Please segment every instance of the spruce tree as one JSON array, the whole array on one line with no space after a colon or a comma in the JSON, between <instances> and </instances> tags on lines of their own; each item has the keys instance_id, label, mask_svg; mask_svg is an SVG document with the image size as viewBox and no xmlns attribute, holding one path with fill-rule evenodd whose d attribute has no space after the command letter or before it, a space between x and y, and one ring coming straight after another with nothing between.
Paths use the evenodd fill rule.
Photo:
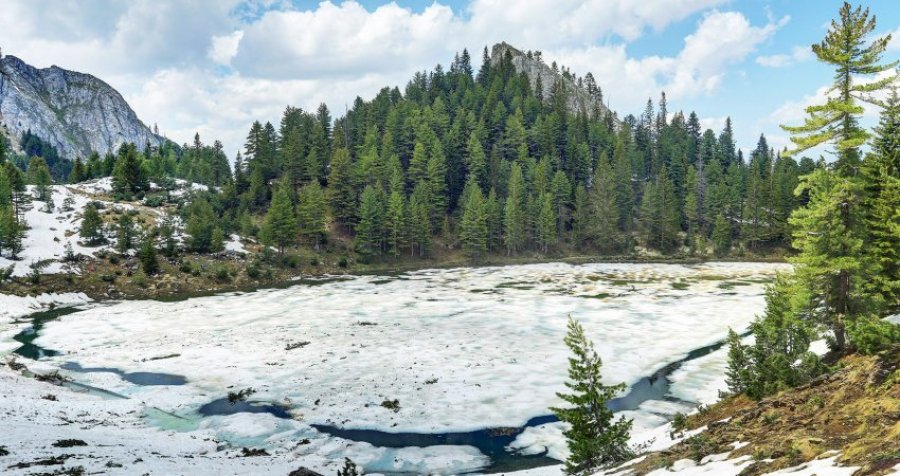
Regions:
<instances>
[{"instance_id":1,"label":"spruce tree","mask_svg":"<svg viewBox=\"0 0 900 476\"><path fill-rule=\"evenodd\" d=\"M572 475L587 475L630 459L633 455L628 445L632 422L622 417L616 420L606 404L626 388L624 384L609 386L603 384L601 372L602 362L592 342L588 340L581 325L569 316L565 341L572 354L569 359L568 379L565 385L571 392L556 394L570 406L566 408L551 408L558 418L570 427L564 431L570 455L565 462L565 473Z\"/></svg>"},{"instance_id":2,"label":"spruce tree","mask_svg":"<svg viewBox=\"0 0 900 476\"><path fill-rule=\"evenodd\" d=\"M590 198L590 210L591 216L589 233L596 248L605 253L614 252L620 250L621 236L619 229L619 209L616 202L616 192L613 174L611 166L607 159L605 154L602 154L597 165L589 194Z\"/></svg>"},{"instance_id":3,"label":"spruce tree","mask_svg":"<svg viewBox=\"0 0 900 476\"><path fill-rule=\"evenodd\" d=\"M52 183L52 177L48 167L43 158L37 157L32 157L28 165L27 175L29 183L33 184L37 193L37 200L44 201L48 201L51 197L52 192L50 186Z\"/></svg>"},{"instance_id":4,"label":"spruce tree","mask_svg":"<svg viewBox=\"0 0 900 476\"><path fill-rule=\"evenodd\" d=\"M541 248L542 252L547 253L549 249L557 244L557 210L554 204L554 198L551 193L546 192L537 197L537 201L539 206L539 212L537 216L536 230L538 242Z\"/></svg>"},{"instance_id":5,"label":"spruce tree","mask_svg":"<svg viewBox=\"0 0 900 476\"><path fill-rule=\"evenodd\" d=\"M342 148L336 148L331 159L328 181L328 198L332 215L339 224L347 228L352 226L356 218L356 192L353 185L351 160L348 149Z\"/></svg>"},{"instance_id":6,"label":"spruce tree","mask_svg":"<svg viewBox=\"0 0 900 476\"><path fill-rule=\"evenodd\" d=\"M73 166L68 178L68 183L78 183L86 180L87 176L83 161L80 157L77 157L74 162Z\"/></svg>"},{"instance_id":7,"label":"spruce tree","mask_svg":"<svg viewBox=\"0 0 900 476\"><path fill-rule=\"evenodd\" d=\"M408 214L405 199L401 191L395 190L390 193L385 220L385 224L388 252L397 259L401 254L403 249L407 247L408 226L407 221Z\"/></svg>"},{"instance_id":8,"label":"spruce tree","mask_svg":"<svg viewBox=\"0 0 900 476\"><path fill-rule=\"evenodd\" d=\"M79 231L79 236L84 239L86 244L90 246L99 244L105 241L103 233L103 223L98 211L94 203L90 202L84 208L82 220Z\"/></svg>"},{"instance_id":9,"label":"spruce tree","mask_svg":"<svg viewBox=\"0 0 900 476\"><path fill-rule=\"evenodd\" d=\"M718 214L714 223L711 239L715 250L715 253L720 256L725 255L730 251L733 233L731 223L726 219L724 213Z\"/></svg>"},{"instance_id":10,"label":"spruce tree","mask_svg":"<svg viewBox=\"0 0 900 476\"><path fill-rule=\"evenodd\" d=\"M423 257L429 253L431 243L432 231L430 217L430 192L427 183L421 183L416 186L411 195L408 206L409 215L410 247L411 254Z\"/></svg>"},{"instance_id":11,"label":"spruce tree","mask_svg":"<svg viewBox=\"0 0 900 476\"><path fill-rule=\"evenodd\" d=\"M10 257L15 259L22 248L22 240L24 231L16 218L13 208L9 205L0 206L0 256L4 249L9 250Z\"/></svg>"},{"instance_id":12,"label":"spruce tree","mask_svg":"<svg viewBox=\"0 0 900 476\"><path fill-rule=\"evenodd\" d=\"M154 234L155 232L149 230L145 234L142 240L139 252L139 257L142 269L145 274L149 276L157 274L160 268L158 258Z\"/></svg>"},{"instance_id":13,"label":"spruce tree","mask_svg":"<svg viewBox=\"0 0 900 476\"><path fill-rule=\"evenodd\" d=\"M312 242L316 250L318 250L321 242L327 231L326 215L327 203L325 194L317 180L313 181L303 186L298 195L298 212L300 232Z\"/></svg>"},{"instance_id":14,"label":"spruce tree","mask_svg":"<svg viewBox=\"0 0 900 476\"><path fill-rule=\"evenodd\" d=\"M872 275L877 273L877 266L865 251L864 211L860 181L855 178L841 176L827 169L819 169L802 178L799 190L809 192L810 201L807 206L796 210L789 221L794 228L793 243L800 251L798 255L790 260L795 266L795 274L806 291L812 294L820 304L812 313L811 317L832 331L833 345L839 351L846 350L847 326L859 317L871 311L872 301L868 288L871 284Z\"/></svg>"},{"instance_id":15,"label":"spruce tree","mask_svg":"<svg viewBox=\"0 0 900 476\"><path fill-rule=\"evenodd\" d=\"M189 235L186 241L188 248L192 251L200 253L206 253L214 250L218 245L214 239L214 233L217 228L218 218L210 203L204 197L193 201L186 210L187 219L186 220L185 233Z\"/></svg>"},{"instance_id":16,"label":"spruce tree","mask_svg":"<svg viewBox=\"0 0 900 476\"><path fill-rule=\"evenodd\" d=\"M468 192L464 202L463 212L461 224L460 237L464 248L468 255L473 258L479 258L487 251L488 235L487 217L485 211L483 195L474 175L466 188Z\"/></svg>"},{"instance_id":17,"label":"spruce tree","mask_svg":"<svg viewBox=\"0 0 900 476\"><path fill-rule=\"evenodd\" d=\"M130 211L124 211L119 217L116 223L116 249L118 252L123 254L134 247L136 235L135 225L132 217Z\"/></svg>"},{"instance_id":18,"label":"spruce tree","mask_svg":"<svg viewBox=\"0 0 900 476\"><path fill-rule=\"evenodd\" d=\"M277 247L280 255L284 255L285 248L295 242L298 230L293 204L291 201L290 186L286 181L278 186L266 215L262 233L264 243L268 245Z\"/></svg>"},{"instance_id":19,"label":"spruce tree","mask_svg":"<svg viewBox=\"0 0 900 476\"><path fill-rule=\"evenodd\" d=\"M895 88L881 113L879 124L876 128L872 154L868 154L863 163L863 176L866 182L865 196L866 224L869 233L867 249L879 270L872 278L873 283L890 313L900 309L900 99Z\"/></svg>"},{"instance_id":20,"label":"spruce tree","mask_svg":"<svg viewBox=\"0 0 900 476\"><path fill-rule=\"evenodd\" d=\"M506 244L508 254L512 254L521 250L525 243L526 238L525 219L526 219L524 207L525 203L525 185L521 167L517 164L513 164L507 188L507 197L504 210L504 240Z\"/></svg>"},{"instance_id":21,"label":"spruce tree","mask_svg":"<svg viewBox=\"0 0 900 476\"><path fill-rule=\"evenodd\" d=\"M357 251L366 258L382 254L384 209L383 198L376 187L369 185L364 189L360 198L359 211L359 222L356 227L356 235L355 242Z\"/></svg>"}]
</instances>

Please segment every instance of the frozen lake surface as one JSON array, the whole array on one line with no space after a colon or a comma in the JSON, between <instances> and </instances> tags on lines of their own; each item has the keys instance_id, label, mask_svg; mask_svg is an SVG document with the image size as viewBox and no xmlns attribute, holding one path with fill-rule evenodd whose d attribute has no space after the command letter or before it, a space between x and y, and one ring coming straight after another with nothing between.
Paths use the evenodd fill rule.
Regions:
<instances>
[{"instance_id":1,"label":"frozen lake surface","mask_svg":"<svg viewBox=\"0 0 900 476\"><path fill-rule=\"evenodd\" d=\"M222 442L325 458L351 457L371 472L459 473L490 468L492 457L467 444L390 447L352 441L318 431L316 427L404 434L449 434L522 427L531 419L547 414L565 380L568 351L562 342L568 314L580 320L604 359L604 380L632 384L685 357L691 351L723 340L729 327L742 331L763 308L764 283L789 266L765 263L708 263L695 265L653 264L555 264L417 271L396 276L363 276L280 289L194 298L179 302L130 301L98 306L45 323L34 344L60 353L43 359L42 364L60 367L77 381L135 399L165 412L147 411L147 420L164 429L212 431ZM685 363L667 377L670 385L667 397L650 400L625 413L635 419L635 442L646 440L676 412L690 410L690 402L709 402L723 386L724 348ZM505 450L562 459L566 451L559 422L529 426ZM201 414L200 408L224 398L228 392L253 387L250 403L282 409L287 414L242 411L229 414ZM184 377L182 385L136 385L134 375ZM396 400L399 408L385 408L381 402Z\"/></svg>"}]
</instances>

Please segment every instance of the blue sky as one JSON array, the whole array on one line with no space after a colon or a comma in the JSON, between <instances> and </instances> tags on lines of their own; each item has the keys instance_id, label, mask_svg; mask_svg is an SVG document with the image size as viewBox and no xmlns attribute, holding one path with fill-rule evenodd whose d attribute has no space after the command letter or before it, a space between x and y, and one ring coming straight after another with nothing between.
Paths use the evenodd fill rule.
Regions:
<instances>
[{"instance_id":1,"label":"blue sky","mask_svg":"<svg viewBox=\"0 0 900 476\"><path fill-rule=\"evenodd\" d=\"M832 73L810 55L809 45L820 40L842 3L832 0L482 0L317 2L305 0L136 0L132 2L107 1L7 0L0 21L3 52L16 55L37 66L59 66L95 74L119 89L146 122L155 123L173 140L188 141L196 130L206 142L221 138L230 155L239 150L249 124L255 119L276 121L286 104L309 108L325 101L336 115L358 95L368 98L384 85L403 85L414 72L449 62L454 52L466 46L479 59L481 47L505 40L522 49L541 49L547 61L557 60L582 76L590 70L619 114L640 113L647 98L666 90L670 110L696 111L706 125L718 130L728 115L734 120L739 148L751 149L762 132L779 148L787 143L777 124L801 121L803 107L821 97ZM900 0L876 0L865 3L878 16L878 33L900 32ZM892 44L886 59L900 59L899 37Z\"/></svg>"}]
</instances>

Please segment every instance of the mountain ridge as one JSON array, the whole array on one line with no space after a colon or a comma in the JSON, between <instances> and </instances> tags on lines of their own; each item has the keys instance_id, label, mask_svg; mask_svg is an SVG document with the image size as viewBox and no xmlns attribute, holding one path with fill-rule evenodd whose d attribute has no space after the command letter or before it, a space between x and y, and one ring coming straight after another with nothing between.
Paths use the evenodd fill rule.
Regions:
<instances>
[{"instance_id":1,"label":"mountain ridge","mask_svg":"<svg viewBox=\"0 0 900 476\"><path fill-rule=\"evenodd\" d=\"M85 158L93 151L104 153L115 150L124 143L134 143L143 149L148 143L153 147L159 147L167 140L155 133L139 119L137 115L120 93L106 82L90 74L67 70L54 65L48 68L39 69L12 55L5 55L0 60L0 125L15 145L24 133L29 130L56 148L61 156L70 160L80 157Z\"/></svg>"}]
</instances>

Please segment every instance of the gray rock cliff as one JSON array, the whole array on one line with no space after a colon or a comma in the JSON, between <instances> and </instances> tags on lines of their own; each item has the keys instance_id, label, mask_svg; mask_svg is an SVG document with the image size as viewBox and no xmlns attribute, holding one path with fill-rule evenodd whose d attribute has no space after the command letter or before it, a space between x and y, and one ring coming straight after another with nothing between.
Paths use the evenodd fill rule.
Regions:
<instances>
[{"instance_id":1,"label":"gray rock cliff","mask_svg":"<svg viewBox=\"0 0 900 476\"><path fill-rule=\"evenodd\" d=\"M539 77L543 89L542 93L545 99L549 97L553 88L557 81L562 81L567 93L568 109L575 114L583 110L591 117L607 115L608 109L602 102L599 91L589 91L582 82L581 86L571 77L554 70L538 57L529 55L504 42L493 45L490 59L492 66L500 63L505 55L509 53L513 66L517 72L526 74L533 88L537 87Z\"/></svg>"},{"instance_id":2,"label":"gray rock cliff","mask_svg":"<svg viewBox=\"0 0 900 476\"><path fill-rule=\"evenodd\" d=\"M56 147L61 156L73 160L77 157L86 158L93 150L103 154L109 151L115 151L121 144L133 142L142 150L148 142L153 146L159 146L166 140L153 133L138 117L121 95L108 84L91 75L65 70L55 66L44 69L34 68L15 56L0 57L0 125L6 134L15 142L29 129L35 134Z\"/></svg>"}]
</instances>

